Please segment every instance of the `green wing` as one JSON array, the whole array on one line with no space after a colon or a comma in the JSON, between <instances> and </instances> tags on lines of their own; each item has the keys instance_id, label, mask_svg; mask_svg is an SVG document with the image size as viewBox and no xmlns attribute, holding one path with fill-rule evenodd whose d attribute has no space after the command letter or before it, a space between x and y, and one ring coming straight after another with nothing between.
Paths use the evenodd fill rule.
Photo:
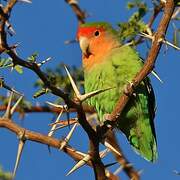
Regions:
<instances>
[{"instance_id":1,"label":"green wing","mask_svg":"<svg viewBox=\"0 0 180 180\"><path fill-rule=\"evenodd\" d=\"M154 102L154 94L148 78L137 87L137 88L135 92L136 93L135 97L132 97L126 106L123 112L122 118L119 123L119 127L124 134L125 134L128 139L130 143L137 153L138 153L146 159L153 162L157 159L157 151L156 138L153 120L154 118L155 111Z\"/></svg>"}]
</instances>

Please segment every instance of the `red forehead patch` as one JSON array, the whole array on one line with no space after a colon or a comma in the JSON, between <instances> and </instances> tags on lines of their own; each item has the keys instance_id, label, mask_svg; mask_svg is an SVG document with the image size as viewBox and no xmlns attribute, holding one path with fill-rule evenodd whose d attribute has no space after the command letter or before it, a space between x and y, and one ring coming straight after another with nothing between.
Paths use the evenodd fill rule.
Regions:
<instances>
[{"instance_id":1,"label":"red forehead patch","mask_svg":"<svg viewBox=\"0 0 180 180\"><path fill-rule=\"evenodd\" d=\"M104 29L103 27L79 27L77 32L77 36L76 36L78 40L80 36L90 36L91 35L97 30L101 32L105 30Z\"/></svg>"}]
</instances>

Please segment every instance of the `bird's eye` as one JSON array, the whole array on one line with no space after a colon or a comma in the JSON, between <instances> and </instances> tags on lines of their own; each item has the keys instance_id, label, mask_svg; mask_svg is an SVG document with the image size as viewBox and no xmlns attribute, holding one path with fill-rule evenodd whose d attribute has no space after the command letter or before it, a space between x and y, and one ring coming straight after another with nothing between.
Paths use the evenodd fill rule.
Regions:
<instances>
[{"instance_id":1,"label":"bird's eye","mask_svg":"<svg viewBox=\"0 0 180 180\"><path fill-rule=\"evenodd\" d=\"M101 35L99 34L101 33L97 30L98 31L95 31L94 35L97 36Z\"/></svg>"}]
</instances>

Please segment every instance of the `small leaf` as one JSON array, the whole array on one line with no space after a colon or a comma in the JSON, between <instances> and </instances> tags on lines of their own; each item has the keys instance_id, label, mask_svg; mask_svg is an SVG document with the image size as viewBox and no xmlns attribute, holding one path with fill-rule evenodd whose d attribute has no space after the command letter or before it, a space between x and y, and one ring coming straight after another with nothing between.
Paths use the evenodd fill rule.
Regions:
<instances>
[{"instance_id":1,"label":"small leaf","mask_svg":"<svg viewBox=\"0 0 180 180\"><path fill-rule=\"evenodd\" d=\"M43 88L41 89L34 94L33 97L36 98L37 98L43 95L48 93L49 91L49 89L47 88Z\"/></svg>"},{"instance_id":2,"label":"small leaf","mask_svg":"<svg viewBox=\"0 0 180 180\"><path fill-rule=\"evenodd\" d=\"M20 74L24 73L23 72L23 70L22 66L18 65L15 65L14 69Z\"/></svg>"},{"instance_id":3,"label":"small leaf","mask_svg":"<svg viewBox=\"0 0 180 180\"><path fill-rule=\"evenodd\" d=\"M4 68L11 67L13 66L12 61L12 59L10 58L1 58L0 61L0 68Z\"/></svg>"},{"instance_id":4,"label":"small leaf","mask_svg":"<svg viewBox=\"0 0 180 180\"><path fill-rule=\"evenodd\" d=\"M31 56L27 58L30 62L36 62L38 55L37 51L36 53L35 51Z\"/></svg>"}]
</instances>

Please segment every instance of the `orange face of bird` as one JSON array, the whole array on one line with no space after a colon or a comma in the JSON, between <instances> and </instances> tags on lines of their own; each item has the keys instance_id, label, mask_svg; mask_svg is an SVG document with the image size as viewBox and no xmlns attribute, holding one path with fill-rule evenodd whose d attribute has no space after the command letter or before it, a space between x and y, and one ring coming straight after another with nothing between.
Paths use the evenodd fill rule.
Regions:
<instances>
[{"instance_id":1,"label":"orange face of bird","mask_svg":"<svg viewBox=\"0 0 180 180\"><path fill-rule=\"evenodd\" d=\"M96 27L92 26L94 27L79 27L77 34L77 39L79 42L82 53L83 65L86 70L88 70L96 64L101 63L107 54L114 44L113 40L112 35L108 34L108 32L102 27Z\"/></svg>"}]
</instances>

